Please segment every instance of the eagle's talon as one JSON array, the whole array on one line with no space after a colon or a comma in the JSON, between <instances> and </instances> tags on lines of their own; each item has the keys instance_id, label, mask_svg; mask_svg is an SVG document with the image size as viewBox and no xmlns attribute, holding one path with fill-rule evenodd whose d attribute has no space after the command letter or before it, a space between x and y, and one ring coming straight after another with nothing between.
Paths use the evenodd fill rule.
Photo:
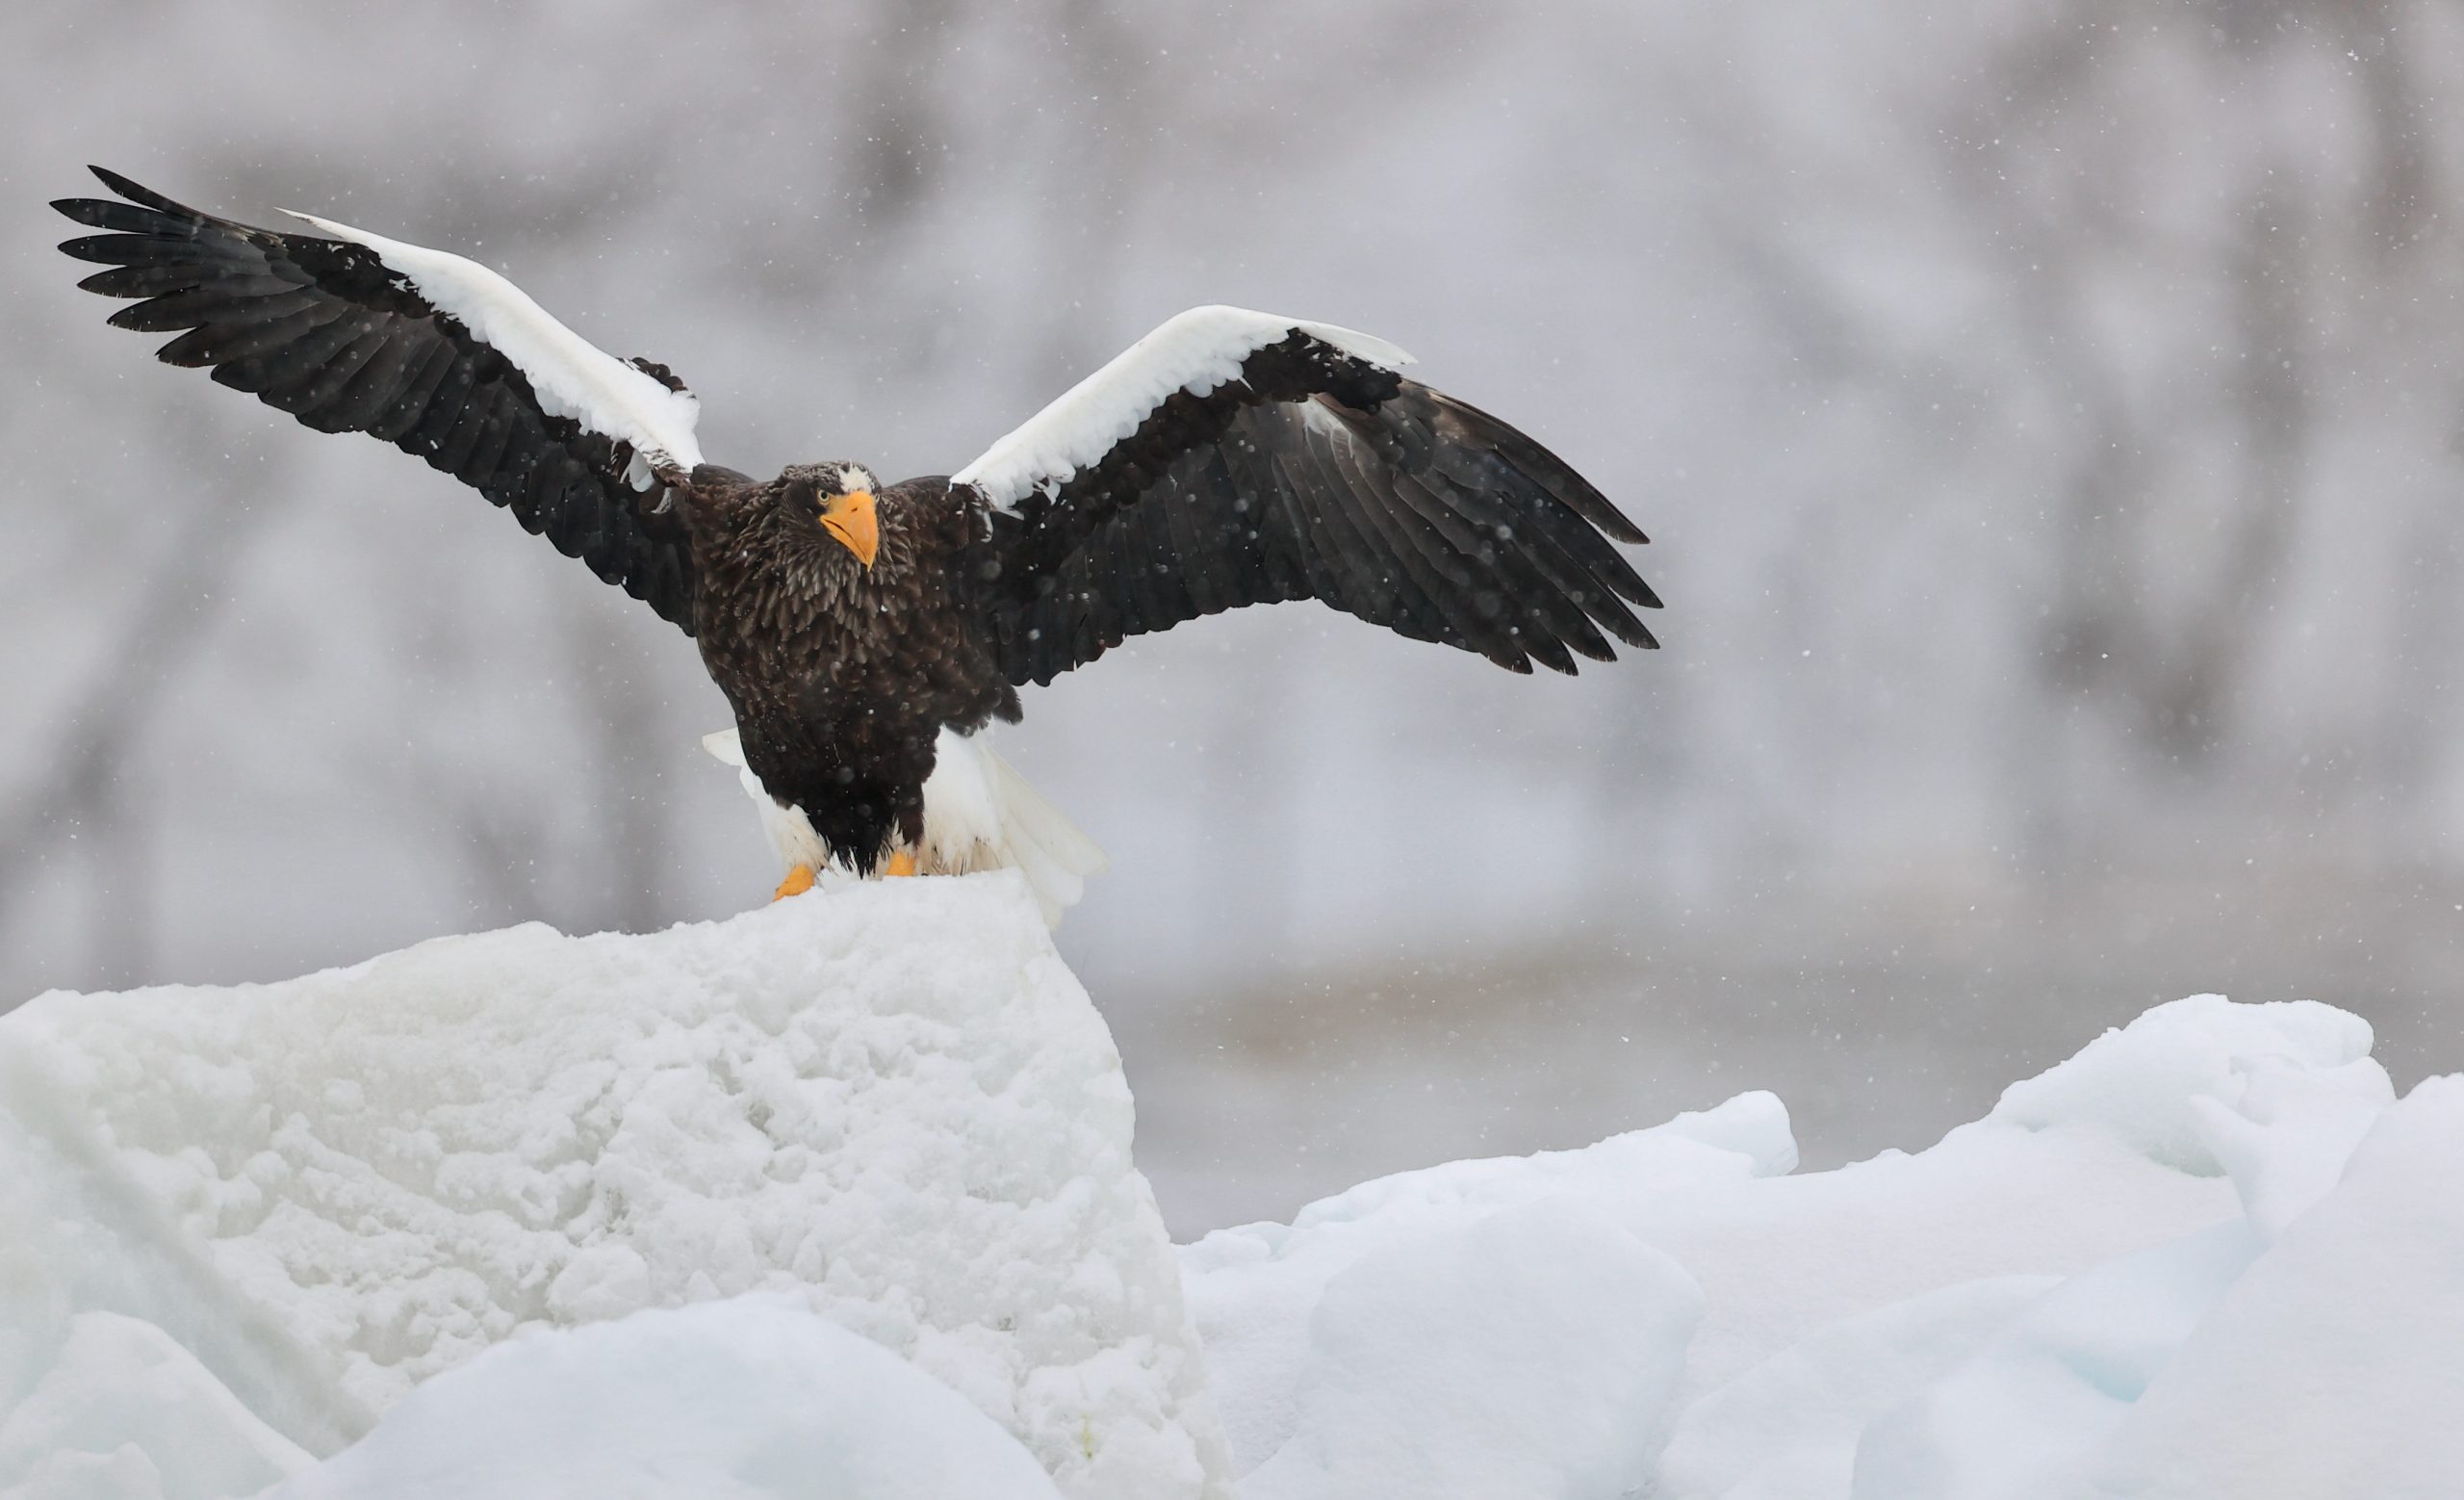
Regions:
<instances>
[{"instance_id":1,"label":"eagle's talon","mask_svg":"<svg viewBox=\"0 0 2464 1500\"><path fill-rule=\"evenodd\" d=\"M890 856L884 868L883 873L885 878L914 876L918 874L917 863L911 854L906 851L899 851Z\"/></svg>"},{"instance_id":2,"label":"eagle's talon","mask_svg":"<svg viewBox=\"0 0 2464 1500\"><path fill-rule=\"evenodd\" d=\"M811 866L800 864L793 866L776 889L773 902L803 893L812 889L815 883L815 872Z\"/></svg>"}]
</instances>

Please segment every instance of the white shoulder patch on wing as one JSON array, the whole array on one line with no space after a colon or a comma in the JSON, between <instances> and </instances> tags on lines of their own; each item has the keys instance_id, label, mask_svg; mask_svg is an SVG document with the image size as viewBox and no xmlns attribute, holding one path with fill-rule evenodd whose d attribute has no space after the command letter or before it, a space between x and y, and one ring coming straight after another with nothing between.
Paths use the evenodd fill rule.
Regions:
<instances>
[{"instance_id":1,"label":"white shoulder patch on wing","mask_svg":"<svg viewBox=\"0 0 2464 1500\"><path fill-rule=\"evenodd\" d=\"M596 348L567 327L499 272L465 257L395 241L320 217L283 210L332 236L365 246L438 310L453 317L522 371L549 414L574 419L590 429L631 443L637 453L630 478L637 487L649 488L651 464L662 458L688 469L702 460L697 439L698 401L689 393L671 391L657 379Z\"/></svg>"},{"instance_id":2,"label":"white shoulder patch on wing","mask_svg":"<svg viewBox=\"0 0 2464 1500\"><path fill-rule=\"evenodd\" d=\"M1202 397L1236 376L1248 355L1298 330L1370 363L1393 370L1412 363L1411 355L1388 342L1343 327L1225 306L1207 306L1185 311L1165 323L1001 439L953 478L954 482L972 486L995 506L1007 507L1045 484L1063 482L1099 460L1176 390Z\"/></svg>"}]
</instances>

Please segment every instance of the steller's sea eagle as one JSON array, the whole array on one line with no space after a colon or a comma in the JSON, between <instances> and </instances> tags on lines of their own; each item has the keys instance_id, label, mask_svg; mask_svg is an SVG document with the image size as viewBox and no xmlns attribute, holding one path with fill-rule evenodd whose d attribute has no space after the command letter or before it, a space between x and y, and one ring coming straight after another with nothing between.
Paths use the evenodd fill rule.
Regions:
<instances>
[{"instance_id":1,"label":"steller's sea eagle","mask_svg":"<svg viewBox=\"0 0 2464 1500\"><path fill-rule=\"evenodd\" d=\"M1475 652L1518 673L1656 644L1630 608L1659 602L1613 545L1646 537L1588 482L1525 433L1399 373L1411 359L1388 342L1344 328L1217 305L1176 315L952 475L884 484L855 462L798 463L766 481L702 461L695 398L664 365L607 356L496 272L467 259L295 213L329 238L264 230L198 213L99 168L92 170L121 200L62 199L59 212L102 233L64 242L64 252L107 267L80 285L135 302L108 320L116 327L179 334L157 351L328 432L367 431L455 477L693 636L737 727L706 742L741 769L787 871L777 894L801 892L831 861L868 876L1020 865L1054 918L1102 856L973 737L993 718L1019 718L1017 688L1089 663L1125 638L1243 605L1312 598L1401 634Z\"/></svg>"}]
</instances>

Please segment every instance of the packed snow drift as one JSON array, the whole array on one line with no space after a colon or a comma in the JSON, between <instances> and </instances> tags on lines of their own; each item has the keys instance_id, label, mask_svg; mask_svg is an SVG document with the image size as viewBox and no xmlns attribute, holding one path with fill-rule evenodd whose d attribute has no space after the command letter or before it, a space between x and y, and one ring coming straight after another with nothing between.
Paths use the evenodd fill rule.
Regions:
<instances>
[{"instance_id":1,"label":"packed snow drift","mask_svg":"<svg viewBox=\"0 0 2464 1500\"><path fill-rule=\"evenodd\" d=\"M167 1497L248 1493L364 1436L416 1386L522 1334L750 1294L782 1295L883 1347L978 1409L1068 1496L1142 1500L1221 1492L1225 1462L1169 1247L1148 1188L1130 1164L1132 1103L1108 1029L1058 956L1023 881L1007 873L861 886L658 935L566 938L536 926L432 943L365 964L274 986L39 996L0 1022L0 1494L148 1494L88 1476L150 1472ZM639 1371L720 1368L655 1352L743 1328L743 1320L646 1328L608 1359ZM834 1346L782 1332L774 1348L736 1351L742 1369L805 1369L822 1395L851 1388L815 1373ZM189 1430L229 1416L215 1437L228 1479L194 1479ZM495 1392L553 1357L471 1368ZM118 1348L143 1349L163 1372L139 1379ZM724 1493L679 1479L675 1494Z\"/></svg>"},{"instance_id":2,"label":"packed snow drift","mask_svg":"<svg viewBox=\"0 0 2464 1500\"><path fill-rule=\"evenodd\" d=\"M2434 1078L2398 1100L2360 1019L2323 1005L2179 1000L2102 1037L1926 1151L1801 1175L1784 1107L1763 1093L1575 1151L1407 1172L1171 1253L1129 1153L1130 1098L1106 1028L1055 954L1024 883L1011 873L866 886L653 936L567 939L535 927L449 941L278 986L45 996L0 1020L0 1497L340 1500L476 1497L1404 1497L1725 1500L2452 1495L2464 1458L2464 1078Z\"/></svg>"},{"instance_id":3,"label":"packed snow drift","mask_svg":"<svg viewBox=\"0 0 2464 1500\"><path fill-rule=\"evenodd\" d=\"M1579 1151L1450 1165L1374 1181L1307 1207L1292 1223L1222 1230L1183 1251L1185 1276L1248 1499L1420 1494L1758 1500L2014 1500L2018 1497L2451 1496L2464 1491L2464 1432L2438 1413L2464 1410L2464 1078L2431 1079L2399 1103L2360 1019L2317 1003L2239 1006L2206 996L2160 1007L2005 1095L1991 1113L1929 1149L1802 1177L1780 1101L1758 1094Z\"/></svg>"}]
</instances>

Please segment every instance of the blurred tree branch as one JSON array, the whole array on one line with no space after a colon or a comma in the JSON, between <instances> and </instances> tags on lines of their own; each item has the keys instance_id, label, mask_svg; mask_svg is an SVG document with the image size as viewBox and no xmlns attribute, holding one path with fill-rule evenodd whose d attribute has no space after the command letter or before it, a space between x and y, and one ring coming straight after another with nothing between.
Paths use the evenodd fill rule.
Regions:
<instances>
[{"instance_id":1,"label":"blurred tree branch","mask_svg":"<svg viewBox=\"0 0 2464 1500\"><path fill-rule=\"evenodd\" d=\"M2091 0L2056 13L2007 51L1948 136L1951 177L2014 289L2044 391L2072 406L2076 421L2068 470L2055 477L2064 519L2047 532L2056 555L2039 660L2059 690L2116 709L2135 742L2168 763L2199 764L2233 736L2235 710L2256 659L2307 489L2307 457L2318 418L2317 329L2330 320L2329 296L2369 297L2375 287L2331 291L2320 261L2397 276L2430 188L2414 96L2391 6L2220 6L2219 26L2245 59L2271 49L2349 43L2373 135L2358 217L2313 205L2328 192L2279 152L2242 168L2249 186L2214 260L2170 265L2165 273L2183 284L2217 283L2223 311L2208 352L2213 370L2139 382L2099 334L2093 297L2117 256L2162 264L2180 249L2162 241L2160 206L2127 197L2134 135L2099 128L2133 59L2133 8ZM2216 506L2208 568L2186 567L2156 521L2179 507L2179 450L2201 429L2216 431L2236 458L2238 478ZM2048 146L2103 156L2043 184L2037 170ZM2339 227L2361 236L2361 244L2323 244Z\"/></svg>"},{"instance_id":2,"label":"blurred tree branch","mask_svg":"<svg viewBox=\"0 0 2464 1500\"><path fill-rule=\"evenodd\" d=\"M136 593L134 608L66 713L53 744L36 761L42 770L0 813L0 924L5 924L64 842L88 835L99 895L97 943L122 970L142 971L151 935L146 893L151 870L114 868L108 850L127 848L120 823L138 815L123 789L123 778L189 663L231 604L231 580L280 504L281 485L251 486L225 479L178 508L173 538Z\"/></svg>"}]
</instances>

